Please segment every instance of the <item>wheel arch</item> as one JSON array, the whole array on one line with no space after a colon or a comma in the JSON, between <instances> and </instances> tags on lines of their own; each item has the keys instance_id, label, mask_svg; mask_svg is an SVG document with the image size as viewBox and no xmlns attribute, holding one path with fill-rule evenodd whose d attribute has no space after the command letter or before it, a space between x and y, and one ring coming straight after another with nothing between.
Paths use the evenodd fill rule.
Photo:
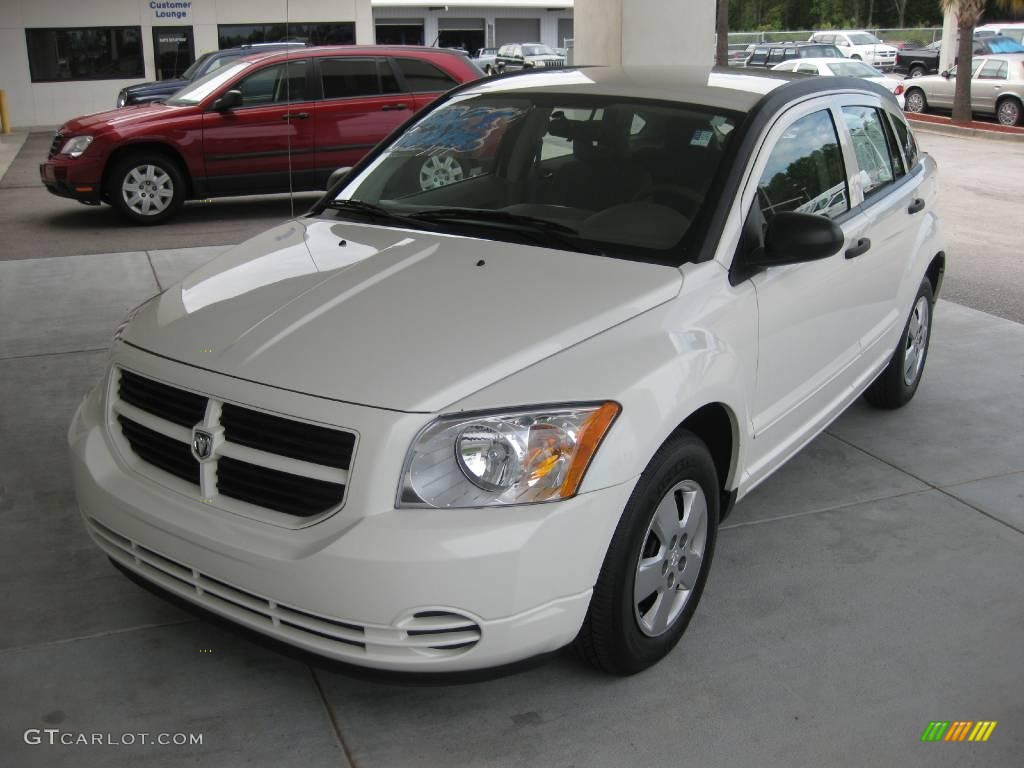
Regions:
<instances>
[{"instance_id":1,"label":"wheel arch","mask_svg":"<svg viewBox=\"0 0 1024 768\"><path fill-rule=\"evenodd\" d=\"M946 263L946 256L944 251L939 251L933 258L926 270L926 276L931 284L934 298L938 298L939 292L942 284Z\"/></svg>"},{"instance_id":2,"label":"wheel arch","mask_svg":"<svg viewBox=\"0 0 1024 768\"><path fill-rule=\"evenodd\" d=\"M182 173L186 181L186 198L193 198L195 194L194 181L188 165L181 153L171 145L161 141L151 140L143 140L127 143L122 145L110 153L104 166L101 187L105 192L111 170L118 161L127 156L138 154L155 153L167 158L174 162Z\"/></svg>"}]
</instances>

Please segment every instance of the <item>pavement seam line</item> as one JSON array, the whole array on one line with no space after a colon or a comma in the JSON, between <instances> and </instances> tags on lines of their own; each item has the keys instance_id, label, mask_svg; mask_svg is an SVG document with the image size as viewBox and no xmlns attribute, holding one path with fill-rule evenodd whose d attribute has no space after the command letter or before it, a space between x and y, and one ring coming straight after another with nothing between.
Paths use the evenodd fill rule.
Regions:
<instances>
[{"instance_id":1,"label":"pavement seam line","mask_svg":"<svg viewBox=\"0 0 1024 768\"><path fill-rule=\"evenodd\" d=\"M315 670L312 666L306 665L311 675L314 686L324 707L333 731L337 742L343 753L350 768L357 768L357 764L342 734L340 726L335 712L328 700Z\"/></svg>"},{"instance_id":2,"label":"pavement seam line","mask_svg":"<svg viewBox=\"0 0 1024 768\"><path fill-rule=\"evenodd\" d=\"M946 491L944 487L938 486L920 477L861 447L852 443L840 436L830 432L829 434L836 439L853 448L925 484L930 488L990 519L1024 536L1024 531L1016 526L997 517L967 501L953 494ZM983 480L992 478L980 478L976 480L969 480L959 484Z\"/></svg>"},{"instance_id":3,"label":"pavement seam line","mask_svg":"<svg viewBox=\"0 0 1024 768\"><path fill-rule=\"evenodd\" d=\"M163 292L164 289L160 281L156 271L152 260L151 251L145 251L146 255L147 261L148 262L159 292Z\"/></svg>"},{"instance_id":4,"label":"pavement seam line","mask_svg":"<svg viewBox=\"0 0 1024 768\"><path fill-rule=\"evenodd\" d=\"M719 527L719 530L727 530L741 527L757 525L827 512L840 510L864 504L900 498L929 492L932 488L924 488L894 494L868 498L847 502L829 507L824 507L790 514L755 520L727 524Z\"/></svg>"},{"instance_id":5,"label":"pavement seam line","mask_svg":"<svg viewBox=\"0 0 1024 768\"><path fill-rule=\"evenodd\" d=\"M55 352L47 352L6 356L0 356L0 362L25 359L54 356L108 351L109 347L104 346L96 348L87 348Z\"/></svg>"},{"instance_id":6,"label":"pavement seam line","mask_svg":"<svg viewBox=\"0 0 1024 768\"><path fill-rule=\"evenodd\" d=\"M163 628L198 622L199 618L188 618L178 621L138 625L69 638L64 638L37 643L14 646L7 648L0 648L0 656L11 653L55 646L86 640L97 639L143 630Z\"/></svg>"}]
</instances>

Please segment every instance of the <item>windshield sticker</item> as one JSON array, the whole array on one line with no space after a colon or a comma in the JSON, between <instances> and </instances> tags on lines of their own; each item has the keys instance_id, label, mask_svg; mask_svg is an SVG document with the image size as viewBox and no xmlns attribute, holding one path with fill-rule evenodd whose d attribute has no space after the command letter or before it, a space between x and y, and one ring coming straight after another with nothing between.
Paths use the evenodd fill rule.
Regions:
<instances>
[{"instance_id":1,"label":"windshield sticker","mask_svg":"<svg viewBox=\"0 0 1024 768\"><path fill-rule=\"evenodd\" d=\"M713 135L711 130L703 129L699 129L694 132L692 139L691 137L690 145L693 146L707 147L710 143Z\"/></svg>"},{"instance_id":2,"label":"windshield sticker","mask_svg":"<svg viewBox=\"0 0 1024 768\"><path fill-rule=\"evenodd\" d=\"M443 152L470 153L483 147L489 137L495 130L504 129L509 122L523 115L522 108L490 106L454 105L444 110L436 112L423 122L409 130L393 147L393 152L411 152L419 154L431 154Z\"/></svg>"}]
</instances>

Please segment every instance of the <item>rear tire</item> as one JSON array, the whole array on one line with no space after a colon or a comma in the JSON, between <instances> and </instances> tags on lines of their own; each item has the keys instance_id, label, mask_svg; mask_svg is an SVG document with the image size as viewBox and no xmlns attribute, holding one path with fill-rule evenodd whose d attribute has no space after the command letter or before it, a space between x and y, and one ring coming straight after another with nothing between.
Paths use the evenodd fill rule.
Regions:
<instances>
[{"instance_id":1,"label":"rear tire","mask_svg":"<svg viewBox=\"0 0 1024 768\"><path fill-rule=\"evenodd\" d=\"M915 65L910 68L909 73L909 77L913 79L914 78L922 77L926 74L926 70L923 66L919 65Z\"/></svg>"},{"instance_id":2,"label":"rear tire","mask_svg":"<svg viewBox=\"0 0 1024 768\"><path fill-rule=\"evenodd\" d=\"M1006 96L997 105L996 111L998 121L1001 125L1010 126L1015 126L1020 125L1022 114L1021 102L1012 96Z\"/></svg>"},{"instance_id":3,"label":"rear tire","mask_svg":"<svg viewBox=\"0 0 1024 768\"><path fill-rule=\"evenodd\" d=\"M714 462L705 444L693 434L684 430L663 445L645 468L619 520L595 586L588 613L573 646L584 661L604 671L619 675L631 675L656 663L675 647L696 610L711 566L719 518L719 485Z\"/></svg>"},{"instance_id":4,"label":"rear tire","mask_svg":"<svg viewBox=\"0 0 1024 768\"><path fill-rule=\"evenodd\" d=\"M905 111L913 113L925 113L927 110L927 101L923 91L919 88L909 88L905 96Z\"/></svg>"},{"instance_id":5,"label":"rear tire","mask_svg":"<svg viewBox=\"0 0 1024 768\"><path fill-rule=\"evenodd\" d=\"M126 219L136 224L154 225L163 223L175 215L184 203L186 188L185 176L176 162L160 154L137 154L123 157L115 162L108 175L106 190L107 201Z\"/></svg>"},{"instance_id":6,"label":"rear tire","mask_svg":"<svg viewBox=\"0 0 1024 768\"><path fill-rule=\"evenodd\" d=\"M903 406L913 398L922 378L927 357L933 323L934 296L931 281L925 278L920 286L896 351L887 366L865 392L865 399L872 406L883 409L895 409Z\"/></svg>"}]
</instances>

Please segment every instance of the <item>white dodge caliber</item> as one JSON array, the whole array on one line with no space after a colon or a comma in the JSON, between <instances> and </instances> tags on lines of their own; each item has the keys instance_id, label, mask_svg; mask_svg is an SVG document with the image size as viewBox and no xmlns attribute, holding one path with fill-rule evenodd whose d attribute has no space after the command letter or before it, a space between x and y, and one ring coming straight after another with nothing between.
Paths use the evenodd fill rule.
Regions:
<instances>
[{"instance_id":1,"label":"white dodge caliber","mask_svg":"<svg viewBox=\"0 0 1024 768\"><path fill-rule=\"evenodd\" d=\"M109 371L80 407L68 432L76 492L88 532L119 568L159 589L289 644L351 664L397 671L448 672L506 665L574 644L586 660L611 673L634 674L671 651L694 614L711 566L719 523L735 503L798 451L860 395L884 409L910 401L921 380L945 258L937 217L935 163L919 151L892 94L858 79L697 72L583 69L499 77L457 89L414 118L339 181L311 212L243 243L134 310L114 335ZM424 191L417 175L426 155L453 172Z\"/></svg>"}]
</instances>

